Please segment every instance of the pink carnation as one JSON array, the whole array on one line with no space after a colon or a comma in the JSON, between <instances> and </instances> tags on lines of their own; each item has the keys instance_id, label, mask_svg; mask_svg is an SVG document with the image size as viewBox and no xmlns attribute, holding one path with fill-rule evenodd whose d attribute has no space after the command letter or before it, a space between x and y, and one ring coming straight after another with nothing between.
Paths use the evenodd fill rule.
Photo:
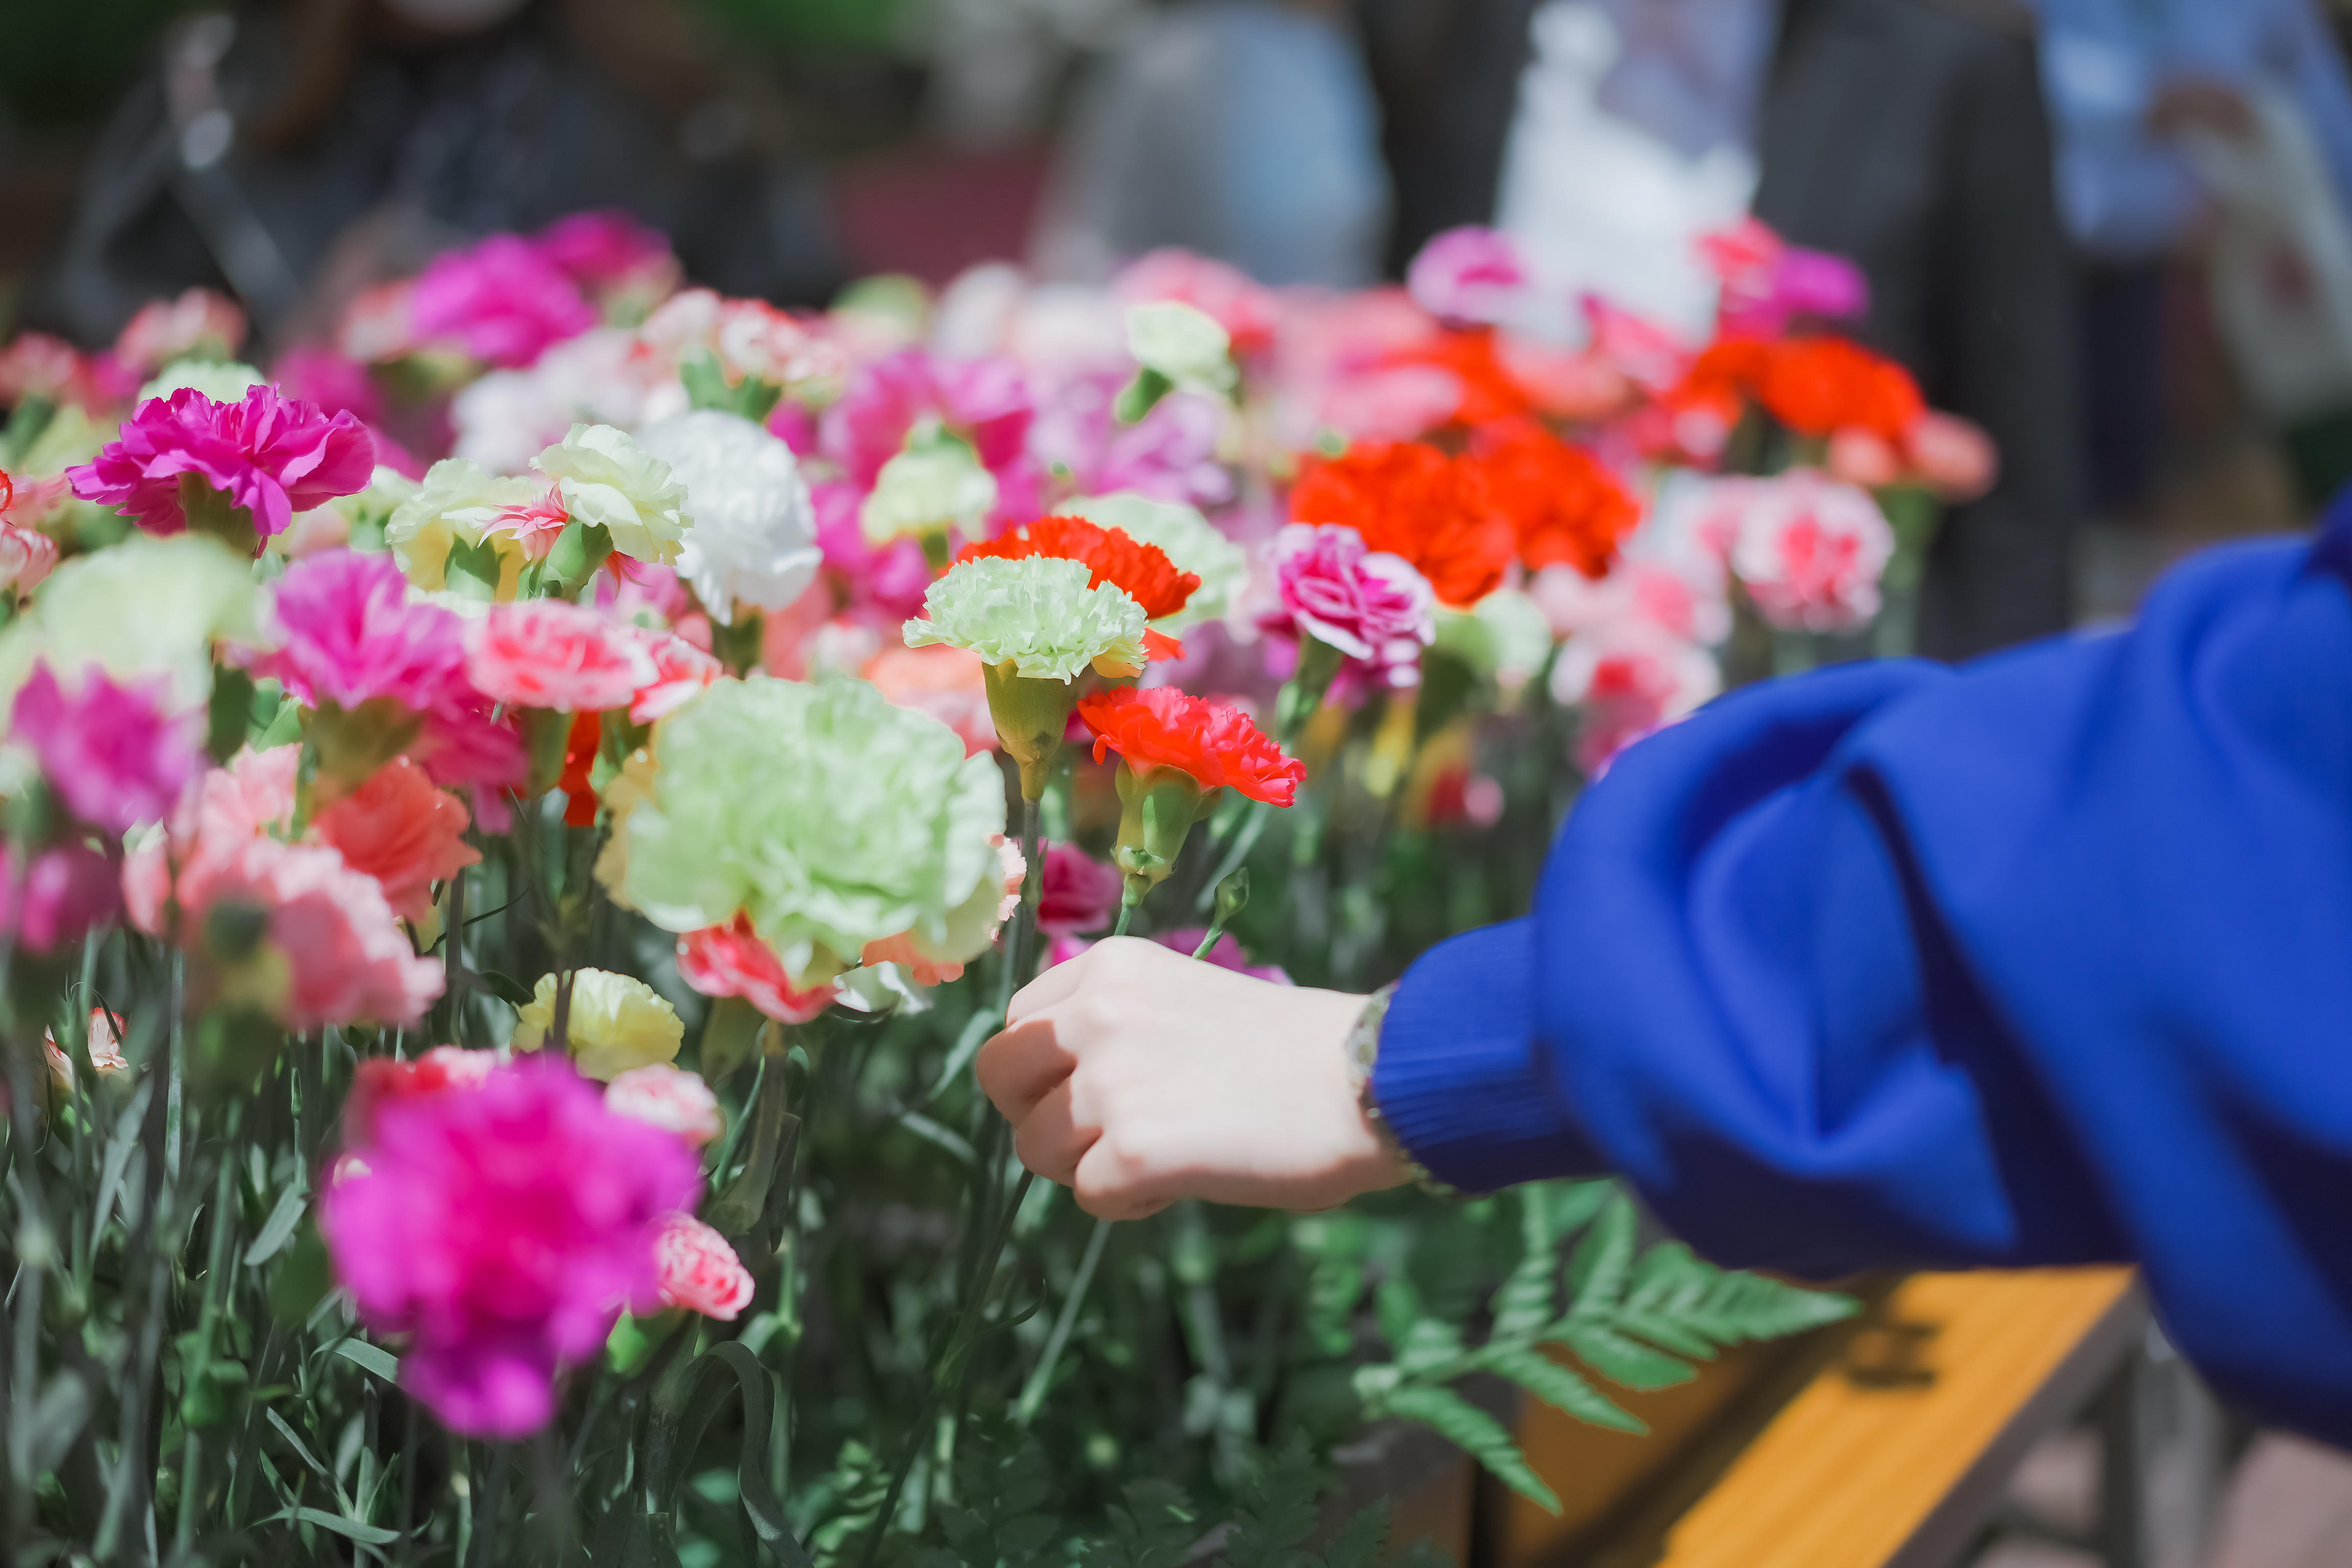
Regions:
<instances>
[{"instance_id":1,"label":"pink carnation","mask_svg":"<svg viewBox=\"0 0 2352 1568\"><path fill-rule=\"evenodd\" d=\"M374 879L396 914L414 922L424 920L432 907L432 886L480 861L480 854L463 840L468 819L465 805L433 784L425 770L404 756L383 765L355 792L338 800L317 816L309 837L337 850L351 868Z\"/></svg>"},{"instance_id":2,"label":"pink carnation","mask_svg":"<svg viewBox=\"0 0 2352 1568\"><path fill-rule=\"evenodd\" d=\"M691 1205L698 1184L694 1157L676 1137L609 1110L596 1089L559 1059L499 1067L477 1089L387 1100L373 1110L370 1137L320 1196L320 1221L338 1277L371 1331L408 1335L402 1380L449 1428L464 1434L515 1438L541 1428L553 1415L555 1377L599 1352L624 1304L652 1311L660 1300L655 1246L666 1216Z\"/></svg>"},{"instance_id":3,"label":"pink carnation","mask_svg":"<svg viewBox=\"0 0 2352 1568\"><path fill-rule=\"evenodd\" d=\"M98 395L92 366L72 344L50 334L29 331L18 335L0 351L0 403L13 406L34 395L55 404L87 404Z\"/></svg>"},{"instance_id":4,"label":"pink carnation","mask_svg":"<svg viewBox=\"0 0 2352 1568\"><path fill-rule=\"evenodd\" d=\"M1553 667L1549 690L1557 702L1578 712L1575 760L1588 773L1598 774L1620 750L1686 715L1720 691L1720 670L1708 652L1651 620L1629 616L1573 637L1561 648Z\"/></svg>"},{"instance_id":5,"label":"pink carnation","mask_svg":"<svg viewBox=\"0 0 2352 1568\"><path fill-rule=\"evenodd\" d=\"M534 363L549 346L586 331L596 323L596 314L573 282L531 243L512 235L494 235L470 249L447 252L436 258L417 280L408 300L409 325L419 341L453 341L473 358L499 368L523 368Z\"/></svg>"},{"instance_id":6,"label":"pink carnation","mask_svg":"<svg viewBox=\"0 0 2352 1568\"><path fill-rule=\"evenodd\" d=\"M949 360L908 348L863 366L852 375L844 395L826 411L819 426L822 455L839 466L860 494L872 488L884 464L901 451L910 432L927 416L970 441L979 460L996 479L1000 493L991 524L1000 528L1034 519L1042 510L1043 471L1027 448L1034 408L1021 366L1003 359Z\"/></svg>"},{"instance_id":7,"label":"pink carnation","mask_svg":"<svg viewBox=\"0 0 2352 1568\"><path fill-rule=\"evenodd\" d=\"M1703 237L1698 244L1701 258L1720 281L1719 331L1727 335L1778 338L1797 320L1837 321L1860 317L1868 311L1869 291L1866 277L1856 265L1839 256L1790 246L1760 221L1748 217L1726 229Z\"/></svg>"},{"instance_id":8,"label":"pink carnation","mask_svg":"<svg viewBox=\"0 0 2352 1568\"><path fill-rule=\"evenodd\" d=\"M584 606L554 599L494 605L483 619L467 626L466 638L466 668L474 687L491 700L515 707L583 712L629 707L638 690L656 683L658 674L653 658L629 629Z\"/></svg>"},{"instance_id":9,"label":"pink carnation","mask_svg":"<svg viewBox=\"0 0 2352 1568\"><path fill-rule=\"evenodd\" d=\"M1433 641L1434 591L1425 578L1401 556L1369 551L1356 530L1343 526L1291 523L1277 532L1271 547L1282 612L1272 627L1296 635L1311 635L1360 663L1384 674L1392 684L1409 684L1423 648Z\"/></svg>"},{"instance_id":10,"label":"pink carnation","mask_svg":"<svg viewBox=\"0 0 2352 1568\"><path fill-rule=\"evenodd\" d=\"M1246 353L1265 345L1273 337L1280 313L1276 297L1236 267L1177 248L1163 248L1148 253L1128 266L1114 281L1113 290L1121 300L1132 303L1175 301L1192 305L1224 327L1237 352Z\"/></svg>"},{"instance_id":11,"label":"pink carnation","mask_svg":"<svg viewBox=\"0 0 2352 1568\"><path fill-rule=\"evenodd\" d=\"M229 359L244 342L248 322L241 308L226 298L207 289L190 288L173 300L155 300L143 306L122 329L114 346L115 358L141 376L147 376L177 361L188 358Z\"/></svg>"},{"instance_id":12,"label":"pink carnation","mask_svg":"<svg viewBox=\"0 0 2352 1568\"><path fill-rule=\"evenodd\" d=\"M541 258L584 290L597 292L657 285L674 275L677 265L667 237L622 210L604 210L572 214L545 227L530 242Z\"/></svg>"},{"instance_id":13,"label":"pink carnation","mask_svg":"<svg viewBox=\"0 0 2352 1568\"><path fill-rule=\"evenodd\" d=\"M81 939L89 931L112 919L121 900L116 867L105 855L86 844L66 844L37 850L28 862L12 847L0 867L5 872L5 883L0 885L0 929L31 952L48 952Z\"/></svg>"},{"instance_id":14,"label":"pink carnation","mask_svg":"<svg viewBox=\"0 0 2352 1568\"><path fill-rule=\"evenodd\" d=\"M756 1284L723 1236L713 1227L682 1212L668 1215L653 1246L660 1300L667 1306L682 1308L720 1321L732 1321L752 1302Z\"/></svg>"},{"instance_id":15,"label":"pink carnation","mask_svg":"<svg viewBox=\"0 0 2352 1568\"><path fill-rule=\"evenodd\" d=\"M811 488L818 524L817 538L826 574L851 611L866 615L879 625L895 626L920 613L926 590L936 575L916 538L902 536L879 548L866 538L857 515L864 490L848 481L821 481ZM817 595L808 595L801 601L814 608Z\"/></svg>"},{"instance_id":16,"label":"pink carnation","mask_svg":"<svg viewBox=\"0 0 2352 1568\"><path fill-rule=\"evenodd\" d=\"M1998 479L2000 468L1998 450L1987 433L1972 423L1960 417L1930 411L1917 419L1905 436L1904 443L1911 471L1942 500L1958 505L1983 496Z\"/></svg>"},{"instance_id":17,"label":"pink carnation","mask_svg":"<svg viewBox=\"0 0 2352 1568\"><path fill-rule=\"evenodd\" d=\"M193 716L166 714L159 700L163 686L120 686L95 666L85 671L72 694L60 686L46 663L36 663L13 704L10 736L34 751L51 786L77 820L118 836L138 824L163 820L201 765L198 729Z\"/></svg>"},{"instance_id":18,"label":"pink carnation","mask_svg":"<svg viewBox=\"0 0 2352 1568\"><path fill-rule=\"evenodd\" d=\"M274 607L282 647L255 661L256 673L278 677L297 699L314 709L331 702L349 711L373 698L386 698L420 715L441 709L465 695L463 622L453 613L432 604L410 602L406 580L391 555L335 549L314 554L292 565L274 589Z\"/></svg>"},{"instance_id":19,"label":"pink carnation","mask_svg":"<svg viewBox=\"0 0 2352 1568\"><path fill-rule=\"evenodd\" d=\"M831 1005L838 992L830 983L806 992L794 991L778 956L752 930L748 915L739 912L732 923L689 932L679 939L677 952L679 975L690 988L708 997L741 997L765 1016L784 1023L805 1023Z\"/></svg>"},{"instance_id":20,"label":"pink carnation","mask_svg":"<svg viewBox=\"0 0 2352 1568\"><path fill-rule=\"evenodd\" d=\"M651 679L638 687L632 698L628 714L633 724L651 724L677 710L724 676L724 667L708 652L674 633L641 631L636 634L654 668Z\"/></svg>"},{"instance_id":21,"label":"pink carnation","mask_svg":"<svg viewBox=\"0 0 2352 1568\"><path fill-rule=\"evenodd\" d=\"M1719 520L1715 527L1728 537L1727 563L1766 620L1775 626L1820 632L1852 631L1867 624L1880 609L1879 578L1895 547L1892 531L1877 504L1866 492L1809 469L1793 469L1769 479L1718 480L1710 501Z\"/></svg>"},{"instance_id":22,"label":"pink carnation","mask_svg":"<svg viewBox=\"0 0 2352 1568\"><path fill-rule=\"evenodd\" d=\"M1053 843L1044 848L1038 921L1039 931L1055 937L1106 929L1112 923L1123 892L1123 877L1115 866L1096 859L1071 844Z\"/></svg>"},{"instance_id":23,"label":"pink carnation","mask_svg":"<svg viewBox=\"0 0 2352 1568\"><path fill-rule=\"evenodd\" d=\"M1406 283L1414 300L1432 314L1454 324L1487 324L1509 316L1529 285L1527 271L1511 239L1498 230L1468 225L1443 232L1431 238L1411 264Z\"/></svg>"},{"instance_id":24,"label":"pink carnation","mask_svg":"<svg viewBox=\"0 0 2352 1568\"><path fill-rule=\"evenodd\" d=\"M181 476L193 474L248 513L257 531L266 537L284 531L294 514L364 489L373 476L375 446L366 428L347 412L329 416L266 385L250 388L237 404L220 404L188 387L143 404L90 464L68 470L78 497L118 508L152 533L174 534L187 526L180 493Z\"/></svg>"},{"instance_id":25,"label":"pink carnation","mask_svg":"<svg viewBox=\"0 0 2352 1568\"><path fill-rule=\"evenodd\" d=\"M325 413L346 412L373 426L384 416L384 398L364 363L326 348L299 344L286 351L277 361L271 379L286 395L317 405Z\"/></svg>"},{"instance_id":26,"label":"pink carnation","mask_svg":"<svg viewBox=\"0 0 2352 1568\"><path fill-rule=\"evenodd\" d=\"M699 1075L667 1063L656 1063L623 1071L613 1079L605 1089L606 1106L616 1113L663 1129L698 1149L718 1139L724 1131L724 1120L715 1095Z\"/></svg>"}]
</instances>

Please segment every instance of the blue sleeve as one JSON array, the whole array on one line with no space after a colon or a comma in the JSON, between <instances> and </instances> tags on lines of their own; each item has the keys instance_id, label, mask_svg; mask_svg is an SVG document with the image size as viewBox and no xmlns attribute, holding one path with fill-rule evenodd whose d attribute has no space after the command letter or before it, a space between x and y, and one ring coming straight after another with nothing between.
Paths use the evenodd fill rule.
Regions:
<instances>
[{"instance_id":1,"label":"blue sleeve","mask_svg":"<svg viewBox=\"0 0 2352 1568\"><path fill-rule=\"evenodd\" d=\"M2309 549L2278 543L2212 552L2173 574L2130 632L2046 643L1954 671L1914 663L1849 667L1739 693L1632 750L1586 795L1552 853L1531 918L1454 939L1413 966L1389 1011L1373 1090L1403 1142L1440 1178L1471 1188L1611 1169L1625 1174L1675 1230L1717 1260L1829 1277L1864 1267L2140 1263L2175 1339L2221 1384L2266 1417L2352 1443L2352 517Z\"/></svg>"}]
</instances>

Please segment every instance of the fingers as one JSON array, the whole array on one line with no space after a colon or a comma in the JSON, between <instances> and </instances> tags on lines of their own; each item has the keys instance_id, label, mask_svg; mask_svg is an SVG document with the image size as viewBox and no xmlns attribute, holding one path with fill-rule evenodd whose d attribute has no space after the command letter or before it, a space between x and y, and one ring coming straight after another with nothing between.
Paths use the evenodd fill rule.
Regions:
<instances>
[{"instance_id":1,"label":"fingers","mask_svg":"<svg viewBox=\"0 0 2352 1568\"><path fill-rule=\"evenodd\" d=\"M1014 1128L1014 1149L1024 1165L1039 1175L1064 1185L1072 1185L1077 1166L1100 1138L1101 1129L1081 1119L1076 1112L1074 1081L1066 1079L1049 1091Z\"/></svg>"},{"instance_id":2,"label":"fingers","mask_svg":"<svg viewBox=\"0 0 2352 1568\"><path fill-rule=\"evenodd\" d=\"M1083 1153L1068 1184L1082 1209L1101 1219L1121 1221L1143 1218L1167 1206L1176 1194L1162 1194L1150 1181L1151 1173L1122 1139L1097 1136Z\"/></svg>"},{"instance_id":3,"label":"fingers","mask_svg":"<svg viewBox=\"0 0 2352 1568\"><path fill-rule=\"evenodd\" d=\"M1063 1042L1051 1017L1029 1017L992 1037L982 1046L974 1062L976 1079L1000 1113L1017 1127L1050 1091L1066 1080L1077 1063L1076 1056Z\"/></svg>"}]
</instances>

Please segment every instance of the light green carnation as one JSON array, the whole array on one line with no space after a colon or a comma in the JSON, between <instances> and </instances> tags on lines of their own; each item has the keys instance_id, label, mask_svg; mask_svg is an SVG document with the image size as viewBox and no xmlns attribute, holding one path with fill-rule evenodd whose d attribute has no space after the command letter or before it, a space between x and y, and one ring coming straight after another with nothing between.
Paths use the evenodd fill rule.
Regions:
<instances>
[{"instance_id":1,"label":"light green carnation","mask_svg":"<svg viewBox=\"0 0 2352 1568\"><path fill-rule=\"evenodd\" d=\"M251 387L264 384L267 378L257 368L242 363L196 359L173 362L138 391L138 403L170 395L181 389L194 389L218 404L238 404Z\"/></svg>"},{"instance_id":2,"label":"light green carnation","mask_svg":"<svg viewBox=\"0 0 2352 1568\"><path fill-rule=\"evenodd\" d=\"M677 480L668 466L643 452L630 437L612 426L576 424L561 443L543 450L531 465L557 481L562 500L572 520L605 529L616 552L640 561L666 564L676 563L691 521L686 487Z\"/></svg>"},{"instance_id":3,"label":"light green carnation","mask_svg":"<svg viewBox=\"0 0 2352 1568\"><path fill-rule=\"evenodd\" d=\"M905 622L904 636L908 647L944 644L971 650L991 666L1013 665L1020 677L1068 682L1092 665L1108 672L1139 670L1147 661L1141 640L1147 624L1141 605L1110 584L1090 588L1091 573L1083 563L1046 557L1016 560L985 557L960 563L930 585L925 595L926 617Z\"/></svg>"},{"instance_id":4,"label":"light green carnation","mask_svg":"<svg viewBox=\"0 0 2352 1568\"><path fill-rule=\"evenodd\" d=\"M992 754L966 757L962 742L939 720L890 704L871 684L845 679L809 684L761 679L718 683L657 728L647 788L616 812L627 900L664 929L684 931L730 922L740 910L780 956L796 988L817 984L858 963L866 944L905 935L921 951L951 956L975 900L1003 897L998 840L1004 829L1004 787Z\"/></svg>"},{"instance_id":5,"label":"light green carnation","mask_svg":"<svg viewBox=\"0 0 2352 1568\"><path fill-rule=\"evenodd\" d=\"M324 507L340 514L350 526L350 541L353 549L380 550L389 547L388 531L394 514L420 492L420 483L381 463L373 468L369 485L360 491L329 500Z\"/></svg>"},{"instance_id":6,"label":"light green carnation","mask_svg":"<svg viewBox=\"0 0 2352 1568\"><path fill-rule=\"evenodd\" d=\"M975 535L999 499L997 480L963 440L949 437L909 447L886 461L860 510L860 528L869 541L884 544L902 535L942 534L950 529Z\"/></svg>"},{"instance_id":7,"label":"light green carnation","mask_svg":"<svg viewBox=\"0 0 2352 1568\"><path fill-rule=\"evenodd\" d=\"M1192 506L1160 501L1130 492L1080 500L1057 509L1103 526L1121 529L1138 541L1154 545L1166 553L1179 571L1197 574L1202 583L1181 611L1158 624L1169 632L1226 616L1237 605L1249 578L1248 553Z\"/></svg>"},{"instance_id":8,"label":"light green carnation","mask_svg":"<svg viewBox=\"0 0 2352 1568\"><path fill-rule=\"evenodd\" d=\"M1139 363L1182 389L1221 397L1230 392L1238 377L1231 358L1231 339L1224 328L1197 308L1175 300L1132 305L1124 315L1128 348Z\"/></svg>"},{"instance_id":9,"label":"light green carnation","mask_svg":"<svg viewBox=\"0 0 2352 1568\"><path fill-rule=\"evenodd\" d=\"M498 599L512 600L525 560L521 542L510 533L488 531L508 507L530 506L538 497L538 487L530 479L492 475L468 459L452 458L434 463L422 485L392 512L383 534L404 574L421 588L434 592L445 587L448 557L457 542L478 547L488 537L499 552Z\"/></svg>"},{"instance_id":10,"label":"light green carnation","mask_svg":"<svg viewBox=\"0 0 2352 1568\"><path fill-rule=\"evenodd\" d=\"M217 641L257 641L259 609L251 565L206 535L187 531L163 539L136 533L123 543L63 563L41 587L26 613L0 635L0 704L10 703L37 658L63 674L96 664L119 683L166 678L174 706L189 710L204 703L211 689L213 645Z\"/></svg>"},{"instance_id":11,"label":"light green carnation","mask_svg":"<svg viewBox=\"0 0 2352 1568\"><path fill-rule=\"evenodd\" d=\"M1435 616L1435 647L1458 658L1481 675L1497 681L1507 692L1515 691L1544 665L1552 649L1553 637L1549 623L1531 599L1517 590L1504 589L1491 593L1468 612L1438 607Z\"/></svg>"}]
</instances>

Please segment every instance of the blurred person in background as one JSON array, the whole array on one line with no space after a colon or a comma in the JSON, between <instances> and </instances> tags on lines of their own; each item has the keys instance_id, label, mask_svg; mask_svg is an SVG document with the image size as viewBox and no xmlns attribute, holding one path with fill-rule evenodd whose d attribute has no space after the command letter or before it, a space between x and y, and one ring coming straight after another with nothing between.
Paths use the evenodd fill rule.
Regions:
<instances>
[{"instance_id":1,"label":"blurred person in background","mask_svg":"<svg viewBox=\"0 0 2352 1568\"><path fill-rule=\"evenodd\" d=\"M2301 184L2287 199L2336 232L2317 238L2318 248L2345 251L2343 202L2352 192L2352 96L2340 47L2313 0L2033 0L2043 20L2042 69L2058 138L2058 188L2067 228L2084 258L2084 361L2093 505L2102 512L2130 512L2147 499L2166 431L2168 279L2183 258L2217 261L2224 295L2240 285L2228 276L2231 229L2259 219L2260 195L2236 175L2245 156L2271 167L2253 171L2256 184L2276 182L2279 152L2302 163ZM2308 502L2315 504L2352 474L2352 452L2329 453L2326 429L2303 430L2304 416L2352 404L2352 338L2342 343L2333 387L2280 400L2265 395L2266 361L2299 359L2298 343L2342 334L2324 323L2293 323L2250 341L2228 297L2216 300L2248 389L2285 430ZM2254 291L2318 292L2331 268L2308 257L2312 237L2264 238ZM2352 294L2352 257L2337 256L2338 289ZM2336 447L2352 442L2352 421L2340 420Z\"/></svg>"},{"instance_id":2,"label":"blurred person in background","mask_svg":"<svg viewBox=\"0 0 2352 1568\"><path fill-rule=\"evenodd\" d=\"M1042 272L1077 282L1106 279L1121 262L1161 247L1178 247L1237 266L1265 284L1360 288L1378 279L1390 211L1388 181L1381 162L1378 109L1343 0L1177 0L1139 25L1082 85L1034 250Z\"/></svg>"},{"instance_id":3,"label":"blurred person in background","mask_svg":"<svg viewBox=\"0 0 2352 1568\"><path fill-rule=\"evenodd\" d=\"M677 5L663 0L289 0L194 16L172 30L159 64L117 109L89 165L76 215L56 258L25 300L25 320L85 342L107 341L144 300L203 284L236 295L268 337L280 342L325 330L340 304L370 284L413 270L439 248L490 232L534 228L582 209L621 208L669 235L691 276L726 291L792 302L822 300L837 282L816 181L787 156L788 129L756 81L719 69Z\"/></svg>"},{"instance_id":4,"label":"blurred person in background","mask_svg":"<svg viewBox=\"0 0 2352 1568\"><path fill-rule=\"evenodd\" d=\"M1978 422L2000 446L2003 474L1989 496L1949 515L1933 550L1921 608L1920 651L1960 658L2064 627L2072 616L2072 549L2078 501L2072 268L2052 189L2052 153L2029 13L2002 0L1366 0L1399 202L1391 259L1412 255L1431 235L1457 224L1496 222L1515 235L1548 283L1615 295L1689 333L1704 331L1713 300L1692 242L1750 208L1790 242L1847 257L1865 270L1873 297L1861 335L1910 367L1932 403Z\"/></svg>"}]
</instances>

